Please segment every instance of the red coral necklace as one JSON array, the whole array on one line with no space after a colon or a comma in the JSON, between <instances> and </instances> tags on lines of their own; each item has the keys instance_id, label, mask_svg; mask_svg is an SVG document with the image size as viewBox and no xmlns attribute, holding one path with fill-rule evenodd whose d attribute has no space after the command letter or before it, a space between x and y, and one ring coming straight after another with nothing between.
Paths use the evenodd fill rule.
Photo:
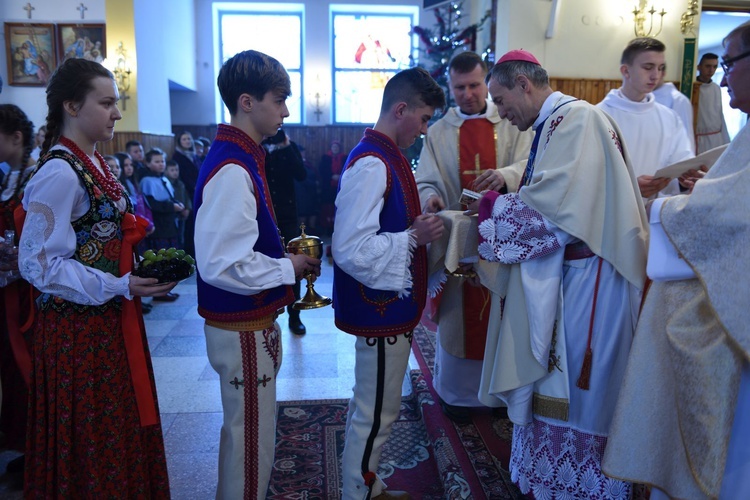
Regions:
<instances>
[{"instance_id":1,"label":"red coral necklace","mask_svg":"<svg viewBox=\"0 0 750 500\"><path fill-rule=\"evenodd\" d=\"M77 158L81 160L98 185L102 188L104 192L111 200L116 201L120 199L123 195L123 190L121 184L117 180L109 169L105 160L99 152L95 150L94 153L102 168L106 168L105 174L98 168L94 164L90 157L86 154L71 140L61 135L58 142L69 149Z\"/></svg>"}]
</instances>

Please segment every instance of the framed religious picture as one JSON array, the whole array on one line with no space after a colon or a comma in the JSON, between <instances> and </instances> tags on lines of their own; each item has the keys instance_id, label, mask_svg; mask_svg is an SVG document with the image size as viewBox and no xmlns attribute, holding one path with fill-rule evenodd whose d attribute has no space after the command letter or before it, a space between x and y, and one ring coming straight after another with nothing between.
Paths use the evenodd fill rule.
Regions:
<instances>
[{"instance_id":1,"label":"framed religious picture","mask_svg":"<svg viewBox=\"0 0 750 500\"><path fill-rule=\"evenodd\" d=\"M7 64L8 84L15 86L45 86L49 77L57 66L55 32L53 24L22 23L4 23Z\"/></svg>"},{"instance_id":2,"label":"framed religious picture","mask_svg":"<svg viewBox=\"0 0 750 500\"><path fill-rule=\"evenodd\" d=\"M106 58L106 33L104 24L57 24L58 47L59 59L61 63L68 59L75 58L81 58L101 63Z\"/></svg>"}]
</instances>

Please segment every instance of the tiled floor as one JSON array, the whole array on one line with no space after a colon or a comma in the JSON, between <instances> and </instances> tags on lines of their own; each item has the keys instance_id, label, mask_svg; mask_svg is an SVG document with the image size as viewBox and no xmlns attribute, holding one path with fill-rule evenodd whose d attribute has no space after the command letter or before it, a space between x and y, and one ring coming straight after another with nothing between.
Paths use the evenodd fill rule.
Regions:
<instances>
[{"instance_id":1,"label":"tiled floor","mask_svg":"<svg viewBox=\"0 0 750 500\"><path fill-rule=\"evenodd\" d=\"M222 419L218 377L208 363L203 328L203 321L197 313L196 282L193 277L174 288L181 297L173 303L157 302L145 320L155 375L163 428L172 495L176 499L210 499L214 497L217 475L219 436ZM349 398L353 382L354 352L354 337L338 331L333 323L333 311L331 306L302 312L301 317L307 328L307 335L297 336L290 333L287 326L288 317L285 313L277 319L282 329L283 359L277 382L277 396L279 401L314 399ZM316 292L330 297L332 285L332 267L324 262L321 276L315 283ZM8 483L0 475L0 498L21 499L20 493L10 493ZM17 455L10 452L0 453L0 470L4 471L6 461ZM409 367L418 368L413 355ZM404 391L410 391L410 384L405 380Z\"/></svg>"}]
</instances>

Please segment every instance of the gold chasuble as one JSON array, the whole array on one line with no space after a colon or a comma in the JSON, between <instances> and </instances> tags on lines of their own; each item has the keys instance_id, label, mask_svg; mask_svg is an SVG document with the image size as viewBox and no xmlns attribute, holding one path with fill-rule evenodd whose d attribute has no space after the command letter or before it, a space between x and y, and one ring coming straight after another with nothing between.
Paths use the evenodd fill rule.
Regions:
<instances>
[{"instance_id":1,"label":"gold chasuble","mask_svg":"<svg viewBox=\"0 0 750 500\"><path fill-rule=\"evenodd\" d=\"M487 120L481 119L470 119L463 122L459 129L458 138L458 160L459 176L462 189L474 189L474 182L481 173L487 170L495 170L497 166L497 138L494 124ZM473 286L464 281L463 286L463 299L465 338L465 357L469 359L482 360L484 356L484 350L489 319L491 294L488 289L482 286ZM449 200L449 204L457 200Z\"/></svg>"}]
</instances>

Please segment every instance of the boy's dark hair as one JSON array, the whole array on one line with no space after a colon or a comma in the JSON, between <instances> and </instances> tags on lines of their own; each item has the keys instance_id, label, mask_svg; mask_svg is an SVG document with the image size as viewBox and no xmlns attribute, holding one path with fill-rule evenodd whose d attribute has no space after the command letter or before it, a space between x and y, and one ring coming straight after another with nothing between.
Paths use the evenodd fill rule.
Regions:
<instances>
[{"instance_id":1,"label":"boy's dark hair","mask_svg":"<svg viewBox=\"0 0 750 500\"><path fill-rule=\"evenodd\" d=\"M142 145L139 141L135 140L129 140L125 145L125 150L128 151L131 147L138 146L142 146Z\"/></svg>"},{"instance_id":2,"label":"boy's dark hair","mask_svg":"<svg viewBox=\"0 0 750 500\"><path fill-rule=\"evenodd\" d=\"M268 137L261 142L264 144L279 144L283 143L286 139L286 134L283 129L279 129L275 135Z\"/></svg>"},{"instance_id":3,"label":"boy's dark hair","mask_svg":"<svg viewBox=\"0 0 750 500\"><path fill-rule=\"evenodd\" d=\"M165 164L165 169L171 166L174 166L179 168L179 164L176 161L172 160L167 160Z\"/></svg>"},{"instance_id":4,"label":"boy's dark hair","mask_svg":"<svg viewBox=\"0 0 750 500\"><path fill-rule=\"evenodd\" d=\"M71 101L77 106L82 106L87 96L93 89L93 80L99 77L113 78L112 73L99 63L82 59L67 59L54 71L49 80L46 91L46 97L48 113L46 119L47 133L39 156L44 156L51 146L59 140L64 120L64 111L63 106L64 102Z\"/></svg>"},{"instance_id":5,"label":"boy's dark hair","mask_svg":"<svg viewBox=\"0 0 750 500\"><path fill-rule=\"evenodd\" d=\"M648 37L641 37L632 40L628 43L621 56L621 64L632 65L636 57L641 53L651 51L663 53L666 49L665 45L660 41L656 39Z\"/></svg>"},{"instance_id":6,"label":"boy's dark hair","mask_svg":"<svg viewBox=\"0 0 750 500\"><path fill-rule=\"evenodd\" d=\"M449 64L449 75L451 71L461 74L471 73L478 65L481 66L483 74L486 74L488 70L487 65L478 54L468 51L464 51L453 57Z\"/></svg>"},{"instance_id":7,"label":"boy's dark hair","mask_svg":"<svg viewBox=\"0 0 750 500\"><path fill-rule=\"evenodd\" d=\"M719 56L718 55L714 53L709 52L702 55L699 62L699 65L704 63L705 60L718 60Z\"/></svg>"},{"instance_id":8,"label":"boy's dark hair","mask_svg":"<svg viewBox=\"0 0 750 500\"><path fill-rule=\"evenodd\" d=\"M33 124L19 107L13 104L0 104L0 132L6 135L11 135L18 131L22 133L22 144L24 149L21 162L22 168L25 168L30 157L31 152L34 146Z\"/></svg>"},{"instance_id":9,"label":"boy's dark hair","mask_svg":"<svg viewBox=\"0 0 750 500\"><path fill-rule=\"evenodd\" d=\"M223 64L217 79L217 85L223 101L232 116L236 115L238 106L238 100L241 95L246 93L261 101L268 91L277 91L285 97L291 96L291 84L289 76L284 68L276 59L260 52L252 50L247 50L234 55Z\"/></svg>"},{"instance_id":10,"label":"boy's dark hair","mask_svg":"<svg viewBox=\"0 0 750 500\"><path fill-rule=\"evenodd\" d=\"M406 102L408 107L416 107L424 105L439 109L444 108L446 101L443 90L424 68L416 67L403 70L393 76L387 83L384 90L381 108L381 113L388 111L395 103Z\"/></svg>"},{"instance_id":11,"label":"boy's dark hair","mask_svg":"<svg viewBox=\"0 0 750 500\"><path fill-rule=\"evenodd\" d=\"M162 149L158 148L152 148L146 153L144 158L146 163L150 163L151 160L154 156L159 155L164 156L166 159L166 154Z\"/></svg>"}]
</instances>

